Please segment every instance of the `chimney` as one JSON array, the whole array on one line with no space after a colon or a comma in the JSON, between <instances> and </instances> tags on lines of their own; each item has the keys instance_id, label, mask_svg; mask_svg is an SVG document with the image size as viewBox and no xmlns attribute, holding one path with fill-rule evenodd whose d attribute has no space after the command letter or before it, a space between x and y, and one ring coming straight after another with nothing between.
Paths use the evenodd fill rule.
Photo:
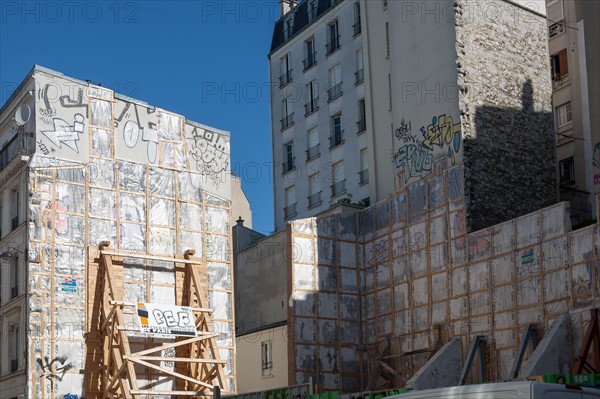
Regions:
<instances>
[{"instance_id":1,"label":"chimney","mask_svg":"<svg viewBox=\"0 0 600 399\"><path fill-rule=\"evenodd\" d=\"M280 0L280 8L281 16L285 15L286 14L291 10L297 6L298 2L298 0Z\"/></svg>"},{"instance_id":2,"label":"chimney","mask_svg":"<svg viewBox=\"0 0 600 399\"><path fill-rule=\"evenodd\" d=\"M237 227L243 227L244 220L243 220L240 215L237 221L236 220Z\"/></svg>"}]
</instances>

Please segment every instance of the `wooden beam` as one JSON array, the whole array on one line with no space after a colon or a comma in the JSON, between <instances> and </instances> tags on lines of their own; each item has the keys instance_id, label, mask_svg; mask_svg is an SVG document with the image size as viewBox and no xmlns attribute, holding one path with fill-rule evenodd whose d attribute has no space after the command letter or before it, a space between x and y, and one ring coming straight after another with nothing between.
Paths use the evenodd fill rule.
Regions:
<instances>
[{"instance_id":1,"label":"wooden beam","mask_svg":"<svg viewBox=\"0 0 600 399\"><path fill-rule=\"evenodd\" d=\"M208 396L212 397L214 393L203 391L167 391L145 390L136 390L130 392L134 395L159 395L182 396Z\"/></svg>"},{"instance_id":2,"label":"wooden beam","mask_svg":"<svg viewBox=\"0 0 600 399\"><path fill-rule=\"evenodd\" d=\"M173 376L205 387L210 389L214 389L214 386L205 382L184 375L164 368L160 366L135 358L129 358L130 361L140 364L152 369L163 372L165 374Z\"/></svg>"},{"instance_id":3,"label":"wooden beam","mask_svg":"<svg viewBox=\"0 0 600 399\"><path fill-rule=\"evenodd\" d=\"M213 363L226 364L227 362L223 360L204 359L194 358L184 358L172 357L150 356L131 356L142 360L157 361L168 361L179 362L202 363L207 363L211 364Z\"/></svg>"},{"instance_id":4,"label":"wooden beam","mask_svg":"<svg viewBox=\"0 0 600 399\"><path fill-rule=\"evenodd\" d=\"M111 300L109 303L112 305L124 307L136 307L137 309L137 303L133 303L118 301ZM192 308L190 309L194 312L203 313L211 313L213 309L207 308ZM137 313L133 313L131 314L135 314Z\"/></svg>"},{"instance_id":5,"label":"wooden beam","mask_svg":"<svg viewBox=\"0 0 600 399\"><path fill-rule=\"evenodd\" d=\"M138 352L128 354L129 357L137 357L151 353L161 351L165 349L174 348L180 346L207 339L218 336L218 333L210 333L212 334L207 334L177 342L168 344L164 344L158 347L152 348Z\"/></svg>"},{"instance_id":6,"label":"wooden beam","mask_svg":"<svg viewBox=\"0 0 600 399\"><path fill-rule=\"evenodd\" d=\"M150 260L156 260L170 262L179 263L183 263L183 260L179 258L165 256L149 255L143 253L132 251L118 250L120 251L110 250L101 250L100 253L102 255L109 255L111 256L143 259ZM199 265L205 264L201 261L193 260L186 260L185 263L189 263Z\"/></svg>"},{"instance_id":7,"label":"wooden beam","mask_svg":"<svg viewBox=\"0 0 600 399\"><path fill-rule=\"evenodd\" d=\"M573 370L573 374L579 374L583 372L584 368L587 368L595 373L597 373L600 369L600 329L598 325L598 309L592 309L590 323L584 339L583 339L581 348L577 357ZM587 360L590 348L593 344L594 356L594 363L593 367Z\"/></svg>"}]
</instances>

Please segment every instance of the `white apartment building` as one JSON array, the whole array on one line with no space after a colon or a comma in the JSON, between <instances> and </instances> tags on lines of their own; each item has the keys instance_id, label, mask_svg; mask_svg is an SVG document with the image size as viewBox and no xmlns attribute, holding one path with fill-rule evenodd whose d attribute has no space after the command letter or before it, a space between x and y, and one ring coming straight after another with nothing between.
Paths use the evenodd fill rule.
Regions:
<instances>
[{"instance_id":1,"label":"white apartment building","mask_svg":"<svg viewBox=\"0 0 600 399\"><path fill-rule=\"evenodd\" d=\"M308 0L300 3L277 21L270 55L270 80L280 84L271 94L275 204L275 226L279 231L287 220L315 215L341 201L368 204L372 198L372 187L369 178L369 156L365 107L364 61L360 3L353 1Z\"/></svg>"},{"instance_id":2,"label":"white apartment building","mask_svg":"<svg viewBox=\"0 0 600 399\"><path fill-rule=\"evenodd\" d=\"M514 62L505 58L507 52L520 58L526 50L507 46L499 41L494 49L479 49L473 39L489 35L494 43L504 25L516 24L522 35L535 35L530 52L547 53L547 44L539 41L538 32L527 31L526 24L546 17L544 0L529 1L455 2L447 0L421 2L358 0L305 0L298 3L282 1L282 16L275 24L269 59L271 81L275 83L271 93L271 113L274 172L275 228L280 231L287 221L316 215L341 202L366 205L381 201L400 188L432 173L435 160L445 159L443 164L449 166L462 163L468 140L478 145L492 136L477 134L494 128L492 120L483 116L492 105L498 113L495 120L500 121L510 112L525 110L520 93L533 89L531 100L537 105L546 102L544 83L536 79L549 80L549 72L530 63L504 77L505 71L497 69L497 63ZM479 187L475 184L470 192L493 198L507 188ZM484 223L473 223L477 229L498 221L500 216ZM553 185L549 175L544 187ZM523 181L505 182L511 187ZM510 150L511 146L502 144L500 148ZM466 53L465 48L474 48L474 52ZM515 126L515 133L526 128ZM438 132L446 131L442 141ZM507 160L516 154L501 156ZM542 107L529 110L538 112Z\"/></svg>"}]
</instances>

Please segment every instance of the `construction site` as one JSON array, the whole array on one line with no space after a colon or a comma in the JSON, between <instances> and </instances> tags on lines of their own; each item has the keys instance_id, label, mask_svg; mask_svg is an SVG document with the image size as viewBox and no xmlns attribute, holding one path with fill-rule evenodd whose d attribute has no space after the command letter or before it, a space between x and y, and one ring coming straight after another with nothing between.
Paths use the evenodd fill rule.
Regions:
<instances>
[{"instance_id":1,"label":"construction site","mask_svg":"<svg viewBox=\"0 0 600 399\"><path fill-rule=\"evenodd\" d=\"M230 238L229 134L188 120L182 117L85 82L36 66L2 109L2 188L4 211L10 211L10 218L2 217L2 262L13 287L11 301L3 309L3 328L10 338L3 341L3 367L17 377L3 382L0 397L47 398L158 398L212 396L220 392L235 392L235 354L233 337L232 270L229 253Z\"/></svg>"}]
</instances>

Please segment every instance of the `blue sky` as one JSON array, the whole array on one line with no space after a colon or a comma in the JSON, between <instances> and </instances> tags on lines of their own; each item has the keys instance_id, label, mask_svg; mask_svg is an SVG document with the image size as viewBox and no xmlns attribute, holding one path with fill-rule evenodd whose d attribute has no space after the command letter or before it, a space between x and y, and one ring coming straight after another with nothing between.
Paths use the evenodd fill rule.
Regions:
<instances>
[{"instance_id":1,"label":"blue sky","mask_svg":"<svg viewBox=\"0 0 600 399\"><path fill-rule=\"evenodd\" d=\"M279 14L278 2L235 0L211 1L13 1L1 0L0 5L0 104L3 104L34 64L41 65L82 80L88 79L119 92L185 116L189 119L231 132L231 153L232 169L243 178L243 187L250 201L253 212L253 227L266 234L273 230L273 203L271 175L271 151L267 53L270 45L273 25Z\"/></svg>"}]
</instances>

